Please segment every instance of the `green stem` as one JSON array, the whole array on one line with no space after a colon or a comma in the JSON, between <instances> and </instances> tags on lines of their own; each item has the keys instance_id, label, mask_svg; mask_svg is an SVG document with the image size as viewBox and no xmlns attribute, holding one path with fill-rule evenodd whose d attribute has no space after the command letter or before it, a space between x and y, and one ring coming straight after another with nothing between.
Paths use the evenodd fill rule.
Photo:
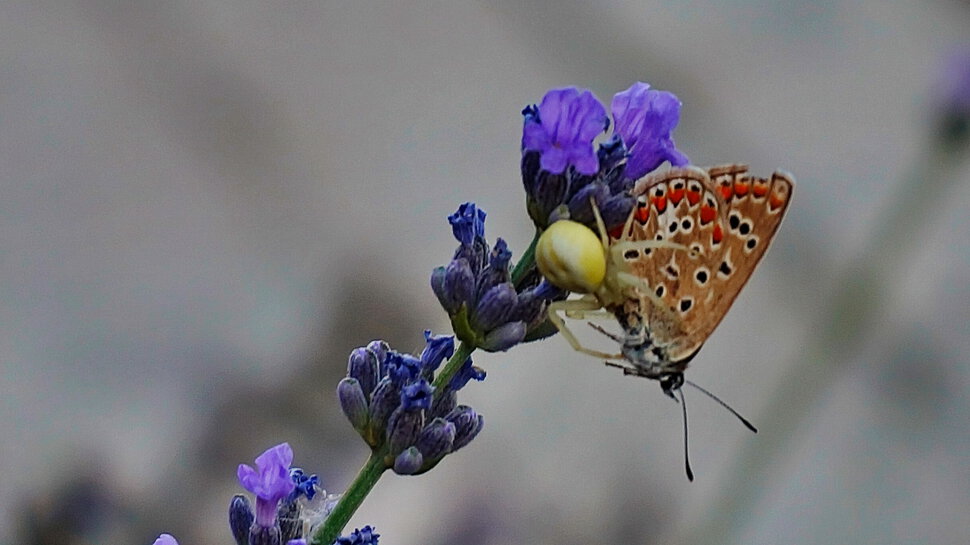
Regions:
<instances>
[{"instance_id":1,"label":"green stem","mask_svg":"<svg viewBox=\"0 0 970 545\"><path fill-rule=\"evenodd\" d=\"M310 545L331 545L340 535L342 530L380 478L387 467L384 461L383 449L373 452L368 460L325 521L324 525L318 529L310 542Z\"/></svg>"},{"instance_id":2,"label":"green stem","mask_svg":"<svg viewBox=\"0 0 970 545\"><path fill-rule=\"evenodd\" d=\"M350 519L376 484L386 468L384 448L373 452L368 460L327 518L323 526L317 530L309 545L331 545L339 536ZM443 391L443 386L448 384L475 349L473 344L461 342L453 355L437 375L433 383L436 391ZM531 243L512 271L511 278L513 285L517 285L534 265L535 249L540 233L537 231Z\"/></svg>"},{"instance_id":3,"label":"green stem","mask_svg":"<svg viewBox=\"0 0 970 545\"><path fill-rule=\"evenodd\" d=\"M467 359L476 348L472 345L462 341L453 355L437 375L433 383L436 392L442 391L444 385L448 384Z\"/></svg>"},{"instance_id":4,"label":"green stem","mask_svg":"<svg viewBox=\"0 0 970 545\"><path fill-rule=\"evenodd\" d=\"M537 243L541 233L538 228L530 245L516 264L511 274L511 282L517 289L519 284L527 272L531 270L535 263L535 252Z\"/></svg>"}]
</instances>

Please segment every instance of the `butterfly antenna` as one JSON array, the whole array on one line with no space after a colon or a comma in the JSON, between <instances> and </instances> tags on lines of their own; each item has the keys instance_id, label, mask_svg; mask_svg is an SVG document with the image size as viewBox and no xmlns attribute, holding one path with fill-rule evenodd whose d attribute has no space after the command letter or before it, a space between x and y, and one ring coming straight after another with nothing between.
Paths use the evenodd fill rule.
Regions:
<instances>
[{"instance_id":1,"label":"butterfly antenna","mask_svg":"<svg viewBox=\"0 0 970 545\"><path fill-rule=\"evenodd\" d=\"M682 409L684 432L684 450L686 474L689 481L692 482L694 478L689 459L688 436L688 427L686 403L682 388L678 388Z\"/></svg>"},{"instance_id":2,"label":"butterfly antenna","mask_svg":"<svg viewBox=\"0 0 970 545\"><path fill-rule=\"evenodd\" d=\"M758 433L758 429L754 426L734 409L715 395L689 380L685 380L685 383L697 389L715 401L735 416L749 429L754 433Z\"/></svg>"}]
</instances>

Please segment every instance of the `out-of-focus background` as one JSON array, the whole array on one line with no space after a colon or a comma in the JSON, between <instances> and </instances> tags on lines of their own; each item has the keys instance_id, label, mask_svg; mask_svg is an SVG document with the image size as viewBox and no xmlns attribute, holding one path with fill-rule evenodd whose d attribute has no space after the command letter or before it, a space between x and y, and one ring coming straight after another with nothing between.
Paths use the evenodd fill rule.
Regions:
<instances>
[{"instance_id":1,"label":"out-of-focus background","mask_svg":"<svg viewBox=\"0 0 970 545\"><path fill-rule=\"evenodd\" d=\"M677 93L685 105L676 140L696 165L747 161L756 175L784 167L799 180L790 213L765 261L688 374L756 422L762 433L753 436L717 405L689 390L694 484L684 478L680 410L650 382L621 377L555 338L498 354L476 354L489 376L461 393L486 419L486 429L472 444L423 477L385 476L350 525L374 524L386 543L962 543L970 533L970 218L970 165L938 151L951 55L970 39L970 4L953 0L920 1L538 2L77 2L16 0L0 10L0 543L150 543L162 530L185 543L231 543L225 515L237 466L284 439L294 446L297 464L319 475L329 492L342 491L368 452L337 409L334 392L351 348L381 337L402 351L421 348L425 327L444 333L449 327L428 286L430 270L449 259L455 247L445 217L467 199L488 210L487 236L507 239L517 257L532 238L518 171L521 108L557 85L589 87L605 102L638 79Z\"/></svg>"}]
</instances>

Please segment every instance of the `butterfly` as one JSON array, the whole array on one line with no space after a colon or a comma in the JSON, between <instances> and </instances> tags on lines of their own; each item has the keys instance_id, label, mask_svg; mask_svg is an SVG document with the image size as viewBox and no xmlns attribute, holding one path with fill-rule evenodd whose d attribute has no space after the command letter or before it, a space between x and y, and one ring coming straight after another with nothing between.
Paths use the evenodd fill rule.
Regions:
<instances>
[{"instance_id":1,"label":"butterfly","mask_svg":"<svg viewBox=\"0 0 970 545\"><path fill-rule=\"evenodd\" d=\"M587 294L581 299L555 302L549 306L549 317L576 350L608 360L606 364L623 369L624 374L658 380L664 393L673 398L675 390L683 398L684 371L728 311L770 245L788 208L794 187L793 176L777 170L770 179L750 176L746 165L730 164L704 169L688 166L648 175L636 183L630 194L637 200L625 224L608 233L594 204L599 236L581 224L565 220L554 223L541 236L536 249L537 267L550 282L566 290ZM593 327L620 343L620 353L610 354L583 347L569 330L559 312L578 318L604 309L616 317L624 333L616 336L597 326ZM754 427L730 407L705 390L689 382L727 408L755 432Z\"/></svg>"}]
</instances>

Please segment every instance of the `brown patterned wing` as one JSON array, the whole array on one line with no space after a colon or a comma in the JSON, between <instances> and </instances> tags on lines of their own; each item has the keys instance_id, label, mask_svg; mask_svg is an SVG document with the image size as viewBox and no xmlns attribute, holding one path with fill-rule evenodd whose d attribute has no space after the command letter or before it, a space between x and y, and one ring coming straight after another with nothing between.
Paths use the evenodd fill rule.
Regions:
<instances>
[{"instance_id":1,"label":"brown patterned wing","mask_svg":"<svg viewBox=\"0 0 970 545\"><path fill-rule=\"evenodd\" d=\"M631 230L625 238L629 240L661 240L682 244L688 251L666 248L650 248L624 254L624 258L633 273L645 280L656 297L641 297L640 312L656 343L665 347L672 362L685 359L699 349L723 318L767 249L786 211L793 190L793 181L789 175L777 171L770 180L749 177L746 165L722 165L705 170L695 167L677 168L643 178L632 191L638 202Z\"/></svg>"}]
</instances>

